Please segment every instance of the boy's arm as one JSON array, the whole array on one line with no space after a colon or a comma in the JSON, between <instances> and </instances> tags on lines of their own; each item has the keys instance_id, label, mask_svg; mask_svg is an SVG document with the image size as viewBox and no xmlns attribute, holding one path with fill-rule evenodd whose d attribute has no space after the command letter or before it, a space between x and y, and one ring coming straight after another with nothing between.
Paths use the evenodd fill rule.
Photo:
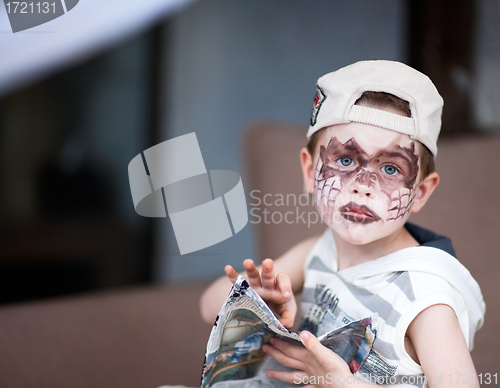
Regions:
<instances>
[{"instance_id":1,"label":"boy's arm","mask_svg":"<svg viewBox=\"0 0 500 388\"><path fill-rule=\"evenodd\" d=\"M317 241L320 236L316 236L305 240L295 246L274 261L274 268L275 274L285 273L290 277L291 285L291 289L293 293L297 293L301 291L304 280L303 277L303 267L309 252ZM205 291L200 299L200 310L203 320L208 323L212 324L221 308L232 286L232 282L227 276L223 276L210 285ZM258 268L259 272L263 271L260 265ZM246 273L243 271L242 275L246 277Z\"/></svg>"},{"instance_id":2,"label":"boy's arm","mask_svg":"<svg viewBox=\"0 0 500 388\"><path fill-rule=\"evenodd\" d=\"M430 388L443 388L457 386L464 388L479 387L475 368L468 348L455 313L451 306L439 304L431 306L424 310L412 321L407 330L407 334L415 349L420 363L427 379Z\"/></svg>"}]
</instances>

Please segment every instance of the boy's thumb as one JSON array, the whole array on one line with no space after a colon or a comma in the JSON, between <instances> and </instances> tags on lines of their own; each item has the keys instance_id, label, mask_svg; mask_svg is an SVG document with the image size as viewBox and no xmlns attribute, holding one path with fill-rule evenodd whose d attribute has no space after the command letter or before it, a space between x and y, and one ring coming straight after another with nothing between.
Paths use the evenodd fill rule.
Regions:
<instances>
[{"instance_id":1,"label":"boy's thumb","mask_svg":"<svg viewBox=\"0 0 500 388\"><path fill-rule=\"evenodd\" d=\"M334 371L341 373L346 376L352 374L348 365L340 356L333 351L321 344L317 338L308 331L301 331L300 336L301 340L304 345L312 354L319 363L329 370Z\"/></svg>"},{"instance_id":2,"label":"boy's thumb","mask_svg":"<svg viewBox=\"0 0 500 388\"><path fill-rule=\"evenodd\" d=\"M326 359L325 358L330 356L331 351L322 345L315 336L308 331L305 330L300 333L300 337L303 344L318 360Z\"/></svg>"}]
</instances>

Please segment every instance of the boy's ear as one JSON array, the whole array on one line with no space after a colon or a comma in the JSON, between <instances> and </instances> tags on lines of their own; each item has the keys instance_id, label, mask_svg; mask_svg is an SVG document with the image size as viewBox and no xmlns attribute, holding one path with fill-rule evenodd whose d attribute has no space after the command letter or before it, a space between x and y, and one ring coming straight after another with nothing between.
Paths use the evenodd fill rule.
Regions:
<instances>
[{"instance_id":1,"label":"boy's ear","mask_svg":"<svg viewBox=\"0 0 500 388\"><path fill-rule=\"evenodd\" d=\"M415 200L411 212L414 213L418 213L422 209L429 198L438 185L440 181L439 175L435 171L426 177L418 186L416 190L417 191Z\"/></svg>"},{"instance_id":2,"label":"boy's ear","mask_svg":"<svg viewBox=\"0 0 500 388\"><path fill-rule=\"evenodd\" d=\"M302 148L300 152L300 156L302 168L304 182L307 190L310 194L314 194L314 174L312 157L307 149L308 148Z\"/></svg>"}]
</instances>

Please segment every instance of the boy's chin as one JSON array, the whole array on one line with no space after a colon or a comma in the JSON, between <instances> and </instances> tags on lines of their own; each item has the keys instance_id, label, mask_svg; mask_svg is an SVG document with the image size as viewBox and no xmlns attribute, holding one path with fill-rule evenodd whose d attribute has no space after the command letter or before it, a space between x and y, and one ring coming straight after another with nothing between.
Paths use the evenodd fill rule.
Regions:
<instances>
[{"instance_id":1,"label":"boy's chin","mask_svg":"<svg viewBox=\"0 0 500 388\"><path fill-rule=\"evenodd\" d=\"M346 243L353 245L357 245L359 246L368 244L373 242L379 240L378 236L365 232L353 230L358 228L350 228L350 230L345 229L340 231L334 231L335 234Z\"/></svg>"},{"instance_id":2,"label":"boy's chin","mask_svg":"<svg viewBox=\"0 0 500 388\"><path fill-rule=\"evenodd\" d=\"M383 239L389 236L401 228L404 223L392 223L392 225L388 225L388 223L381 220L379 221L367 224L354 222L346 220L340 224L332 225L330 227L336 236L340 238L345 242L352 245L366 245Z\"/></svg>"}]
</instances>

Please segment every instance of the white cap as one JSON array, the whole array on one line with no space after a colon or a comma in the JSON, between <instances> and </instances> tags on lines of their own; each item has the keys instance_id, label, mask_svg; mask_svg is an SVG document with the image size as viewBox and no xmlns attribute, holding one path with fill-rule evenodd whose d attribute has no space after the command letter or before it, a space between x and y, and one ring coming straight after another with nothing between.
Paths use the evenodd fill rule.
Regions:
<instances>
[{"instance_id":1,"label":"white cap","mask_svg":"<svg viewBox=\"0 0 500 388\"><path fill-rule=\"evenodd\" d=\"M309 138L320 129L333 125L354 122L368 124L405 134L427 146L435 157L437 153L437 139L440 131L443 100L433 83L427 76L404 64L392 61L380 60L376 61L361 61L325 75L318 80L311 121L307 136ZM411 118L378 109L354 105L365 91L383 92L388 93L407 101L411 111Z\"/></svg>"}]
</instances>

